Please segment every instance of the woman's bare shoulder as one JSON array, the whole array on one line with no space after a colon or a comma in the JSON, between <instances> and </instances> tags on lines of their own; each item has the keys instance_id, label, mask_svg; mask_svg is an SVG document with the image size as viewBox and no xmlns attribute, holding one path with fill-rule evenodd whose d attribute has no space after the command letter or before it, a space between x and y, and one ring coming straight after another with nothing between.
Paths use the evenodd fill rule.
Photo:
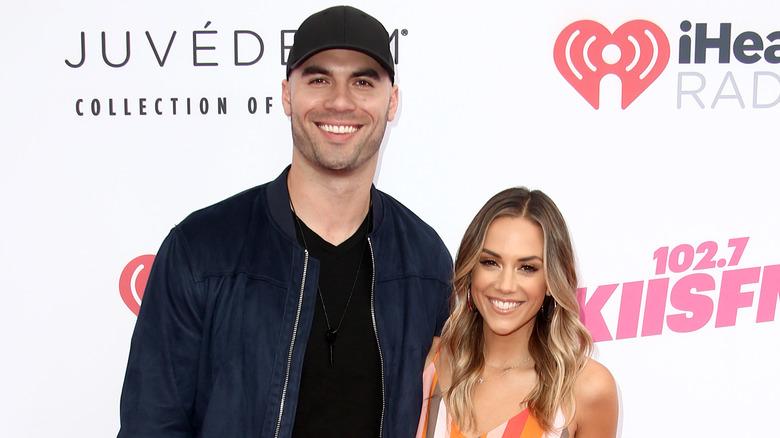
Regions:
<instances>
[{"instance_id":1,"label":"woman's bare shoulder","mask_svg":"<svg viewBox=\"0 0 780 438\"><path fill-rule=\"evenodd\" d=\"M574 422L576 429L575 438L594 438L615 437L617 431L618 411L618 395L615 379L607 368L595 360L589 359L576 382L573 389L576 405L576 410Z\"/></svg>"},{"instance_id":2,"label":"woman's bare shoulder","mask_svg":"<svg viewBox=\"0 0 780 438\"><path fill-rule=\"evenodd\" d=\"M575 396L583 398L582 402L589 402L587 401L598 402L605 398L610 399L613 395L616 401L617 393L615 379L606 367L594 359L589 359L577 380L574 387Z\"/></svg>"}]
</instances>

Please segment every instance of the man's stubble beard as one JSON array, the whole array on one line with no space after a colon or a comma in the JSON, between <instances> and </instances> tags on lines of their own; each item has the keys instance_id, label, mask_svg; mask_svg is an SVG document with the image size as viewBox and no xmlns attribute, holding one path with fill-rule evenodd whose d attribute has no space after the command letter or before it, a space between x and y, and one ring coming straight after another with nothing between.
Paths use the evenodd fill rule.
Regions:
<instances>
[{"instance_id":1,"label":"man's stubble beard","mask_svg":"<svg viewBox=\"0 0 780 438\"><path fill-rule=\"evenodd\" d=\"M369 137L361 139L356 145L351 146L352 150L346 157L332 157L323 145L317 146L315 138L309 135L309 131L302 128L306 122L297 119L294 112L290 115L293 146L306 160L316 166L330 171L341 172L346 172L358 169L378 154L386 131L388 110L385 114L383 123L374 127L375 131ZM358 133L362 134L363 129L366 129L364 125ZM313 129L319 129L315 125Z\"/></svg>"}]
</instances>

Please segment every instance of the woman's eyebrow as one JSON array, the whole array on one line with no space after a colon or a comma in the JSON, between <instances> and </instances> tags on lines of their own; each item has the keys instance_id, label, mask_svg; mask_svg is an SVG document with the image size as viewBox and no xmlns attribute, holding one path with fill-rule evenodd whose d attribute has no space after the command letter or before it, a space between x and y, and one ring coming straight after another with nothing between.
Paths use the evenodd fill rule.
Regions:
<instances>
[{"instance_id":1,"label":"woman's eyebrow","mask_svg":"<svg viewBox=\"0 0 780 438\"><path fill-rule=\"evenodd\" d=\"M521 262L525 262L533 260L543 261L544 260L540 257L536 255L530 255L532 256L523 257L516 259ZM487 254L493 257L500 258L502 257L497 253L485 248L484 249L483 247L482 252Z\"/></svg>"}]
</instances>

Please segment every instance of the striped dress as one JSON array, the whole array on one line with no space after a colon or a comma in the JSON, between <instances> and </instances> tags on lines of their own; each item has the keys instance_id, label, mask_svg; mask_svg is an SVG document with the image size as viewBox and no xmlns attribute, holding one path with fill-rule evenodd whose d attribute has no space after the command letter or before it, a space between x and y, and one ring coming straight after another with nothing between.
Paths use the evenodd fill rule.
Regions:
<instances>
[{"instance_id":1,"label":"striped dress","mask_svg":"<svg viewBox=\"0 0 780 438\"><path fill-rule=\"evenodd\" d=\"M438 382L438 376L433 361L425 370L423 374L423 387L424 399L416 438L468 438L460 430L447 412ZM561 411L557 413L555 423L556 429L551 433L545 433L535 418L531 415L529 410L525 409L507 421L479 438L569 438L568 429L560 429L566 420Z\"/></svg>"}]
</instances>

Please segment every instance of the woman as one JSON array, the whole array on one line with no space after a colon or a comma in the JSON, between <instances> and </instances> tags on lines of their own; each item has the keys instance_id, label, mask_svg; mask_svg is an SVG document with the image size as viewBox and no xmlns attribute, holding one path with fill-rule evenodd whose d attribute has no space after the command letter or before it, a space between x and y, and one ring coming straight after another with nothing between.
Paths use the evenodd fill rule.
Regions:
<instances>
[{"instance_id":1,"label":"woman","mask_svg":"<svg viewBox=\"0 0 780 438\"><path fill-rule=\"evenodd\" d=\"M451 303L451 315L429 355L424 375L425 400L417 436L421 438L458 437L508 437L615 438L618 414L617 391L613 377L605 367L589 357L593 347L592 338L579 320L579 308L575 293L577 284L573 251L565 221L553 201L543 193L522 188L513 188L498 193L486 203L470 224L462 240L455 265L454 291Z\"/></svg>"}]
</instances>

